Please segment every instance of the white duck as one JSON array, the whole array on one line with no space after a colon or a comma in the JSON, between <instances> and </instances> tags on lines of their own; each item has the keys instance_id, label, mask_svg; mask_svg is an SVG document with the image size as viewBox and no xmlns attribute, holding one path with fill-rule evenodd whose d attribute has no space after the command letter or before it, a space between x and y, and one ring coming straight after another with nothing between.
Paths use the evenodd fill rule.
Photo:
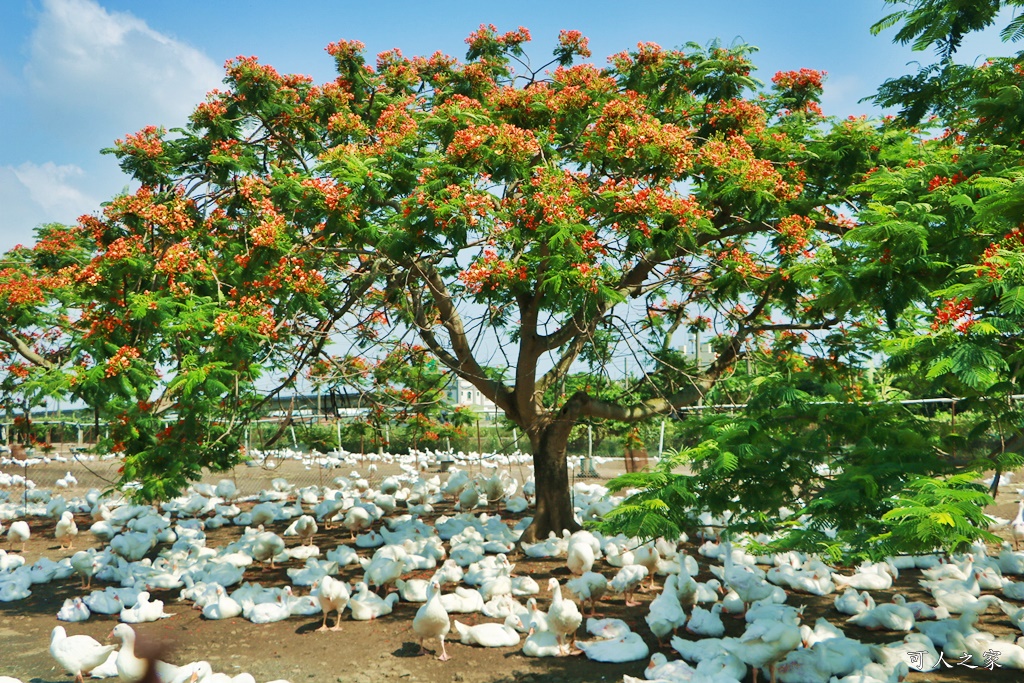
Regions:
<instances>
[{"instance_id":1,"label":"white duck","mask_svg":"<svg viewBox=\"0 0 1024 683\"><path fill-rule=\"evenodd\" d=\"M558 580L553 577L549 581L549 589L552 593L552 602L547 612L548 629L556 635L560 647L564 645L567 637L571 635L575 643L575 634L582 622L582 615L574 602L563 598Z\"/></svg>"},{"instance_id":2,"label":"white duck","mask_svg":"<svg viewBox=\"0 0 1024 683\"><path fill-rule=\"evenodd\" d=\"M356 534L372 527L372 518L368 510L364 507L357 505L349 509L346 514L343 524L350 532L352 540L356 538Z\"/></svg>"},{"instance_id":3,"label":"white duck","mask_svg":"<svg viewBox=\"0 0 1024 683\"><path fill-rule=\"evenodd\" d=\"M306 514L297 518L284 533L287 536L294 534L300 538L302 545L312 545L314 537L318 530L318 526L314 517L310 515Z\"/></svg>"},{"instance_id":4,"label":"white duck","mask_svg":"<svg viewBox=\"0 0 1024 683\"><path fill-rule=\"evenodd\" d=\"M862 566L859 571L848 577L835 572L832 576L832 581L839 587L849 586L861 590L888 590L892 585L893 579L899 573L890 563L881 562L879 563Z\"/></svg>"},{"instance_id":5,"label":"white duck","mask_svg":"<svg viewBox=\"0 0 1024 683\"><path fill-rule=\"evenodd\" d=\"M216 599L206 604L202 609L202 614L206 619L215 620L234 618L242 614L242 608L239 603L227 595L223 586L218 585L215 587Z\"/></svg>"},{"instance_id":6,"label":"white duck","mask_svg":"<svg viewBox=\"0 0 1024 683\"><path fill-rule=\"evenodd\" d=\"M119 595L114 592L112 586L102 591L95 590L83 599L92 612L102 614L119 614L124 605Z\"/></svg>"},{"instance_id":7,"label":"white duck","mask_svg":"<svg viewBox=\"0 0 1024 683\"><path fill-rule=\"evenodd\" d=\"M686 624L686 629L689 633L705 637L721 638L726 630L722 621L721 614L723 607L722 603L715 603L710 610L697 606L693 608L689 620Z\"/></svg>"},{"instance_id":8,"label":"white duck","mask_svg":"<svg viewBox=\"0 0 1024 683\"><path fill-rule=\"evenodd\" d=\"M577 645L591 661L615 663L635 661L645 659L649 656L650 652L648 647L641 636L633 631L617 639L611 640L579 641Z\"/></svg>"},{"instance_id":9,"label":"white duck","mask_svg":"<svg viewBox=\"0 0 1024 683\"><path fill-rule=\"evenodd\" d=\"M79 622L88 620L92 613L80 597L66 599L56 616L58 620L70 622Z\"/></svg>"},{"instance_id":10,"label":"white duck","mask_svg":"<svg viewBox=\"0 0 1024 683\"><path fill-rule=\"evenodd\" d=\"M686 622L686 616L680 604L676 590L677 575L668 575L664 583L663 591L651 601L649 611L645 619L651 631L658 640L659 644L662 644L664 637L673 632Z\"/></svg>"},{"instance_id":11,"label":"white duck","mask_svg":"<svg viewBox=\"0 0 1024 683\"><path fill-rule=\"evenodd\" d=\"M328 631L327 622L328 616L331 611L337 611L337 618L335 624L330 630L339 631L342 613L348 605L351 596L348 584L325 575L314 584L311 594L316 596L324 616L323 624L317 631Z\"/></svg>"},{"instance_id":12,"label":"white duck","mask_svg":"<svg viewBox=\"0 0 1024 683\"><path fill-rule=\"evenodd\" d=\"M549 631L548 625L547 613L539 608L536 598L530 597L527 602L527 624L531 632L538 631Z\"/></svg>"},{"instance_id":13,"label":"white duck","mask_svg":"<svg viewBox=\"0 0 1024 683\"><path fill-rule=\"evenodd\" d=\"M608 580L599 572L588 571L581 576L567 581L565 587L583 604L590 603L591 611L585 616L596 616L596 604L608 590Z\"/></svg>"},{"instance_id":14,"label":"white duck","mask_svg":"<svg viewBox=\"0 0 1024 683\"><path fill-rule=\"evenodd\" d=\"M752 602L769 598L774 593L775 587L760 576L757 572L750 568L742 565L735 565L733 558L733 550L731 541L723 541L722 546L724 557L724 566L722 574L722 581L724 585L735 591L744 604L745 611Z\"/></svg>"},{"instance_id":15,"label":"white duck","mask_svg":"<svg viewBox=\"0 0 1024 683\"><path fill-rule=\"evenodd\" d=\"M916 601L908 602L905 596L901 594L895 594L892 598L892 602L907 607L913 614L916 621L934 619L944 619L950 616L949 612L942 607L933 607L921 601Z\"/></svg>"},{"instance_id":16,"label":"white duck","mask_svg":"<svg viewBox=\"0 0 1024 683\"><path fill-rule=\"evenodd\" d=\"M130 623L135 624L155 621L173 616L173 614L164 612L164 603L160 600L150 600L150 593L147 591L140 591L136 601L132 607L123 607L120 612L120 620L125 623Z\"/></svg>"},{"instance_id":17,"label":"white duck","mask_svg":"<svg viewBox=\"0 0 1024 683\"><path fill-rule=\"evenodd\" d=\"M56 525L54 533L55 539L61 542L60 549L65 550L65 540L67 543L67 550L72 547L74 538L78 533L78 528L75 522L72 511L65 510L62 514Z\"/></svg>"},{"instance_id":18,"label":"white duck","mask_svg":"<svg viewBox=\"0 0 1024 683\"><path fill-rule=\"evenodd\" d=\"M857 615L875 607L876 603L872 596L866 591L858 593L857 589L848 586L845 591L836 597L833 604L837 610L841 613L849 615Z\"/></svg>"},{"instance_id":19,"label":"white duck","mask_svg":"<svg viewBox=\"0 0 1024 683\"><path fill-rule=\"evenodd\" d=\"M440 583L432 580L428 589L428 597L427 602L420 606L412 622L412 629L419 638L421 654L425 652L423 641L427 638L439 638L442 653L436 659L446 662L449 658L445 646L445 638L451 627L449 616L440 599Z\"/></svg>"},{"instance_id":20,"label":"white duck","mask_svg":"<svg viewBox=\"0 0 1024 683\"><path fill-rule=\"evenodd\" d=\"M518 645L520 641L519 633L524 627L519 616L512 614L507 616L502 624L492 623L486 623L470 626L455 620L454 624L456 631L459 635L461 643L467 645L475 644L484 647L512 647Z\"/></svg>"},{"instance_id":21,"label":"white duck","mask_svg":"<svg viewBox=\"0 0 1024 683\"><path fill-rule=\"evenodd\" d=\"M128 683L135 683L144 679L151 665L148 661L137 656L135 652L135 645L136 635L134 631L129 625L123 623L115 626L109 637L117 640L121 643L115 663L119 678ZM156 661L152 664L157 671L159 679L177 668L160 661Z\"/></svg>"},{"instance_id":22,"label":"white duck","mask_svg":"<svg viewBox=\"0 0 1024 683\"><path fill-rule=\"evenodd\" d=\"M586 624L586 629L588 633L602 639L617 639L629 633L630 629L627 623L621 619L609 618L600 619L588 618Z\"/></svg>"},{"instance_id":23,"label":"white duck","mask_svg":"<svg viewBox=\"0 0 1024 683\"><path fill-rule=\"evenodd\" d=\"M562 646L558 637L553 632L537 630L528 635L523 645L523 655L530 657L551 657L563 655Z\"/></svg>"},{"instance_id":24,"label":"white duck","mask_svg":"<svg viewBox=\"0 0 1024 683\"><path fill-rule=\"evenodd\" d=\"M1024 540L1024 499L1021 499L1018 504L1018 511L1011 523L1011 531L1014 543L1014 550L1019 549L1019 544L1021 540Z\"/></svg>"},{"instance_id":25,"label":"white duck","mask_svg":"<svg viewBox=\"0 0 1024 683\"><path fill-rule=\"evenodd\" d=\"M27 542L31 536L31 531L27 522L23 520L19 520L11 523L7 533L8 541L13 549L14 543L18 542L22 543L22 551L24 554L27 544Z\"/></svg>"},{"instance_id":26,"label":"white duck","mask_svg":"<svg viewBox=\"0 0 1024 683\"><path fill-rule=\"evenodd\" d=\"M1002 600L998 596L992 595L985 595L977 598L966 591L934 591L933 597L939 606L945 608L950 614L959 614L969 610L974 611L985 612L990 606L1001 604Z\"/></svg>"},{"instance_id":27,"label":"white duck","mask_svg":"<svg viewBox=\"0 0 1024 683\"><path fill-rule=\"evenodd\" d=\"M448 613L465 613L482 612L485 603L482 596L478 590L466 588L458 586L455 591L441 596L441 601Z\"/></svg>"},{"instance_id":28,"label":"white duck","mask_svg":"<svg viewBox=\"0 0 1024 683\"><path fill-rule=\"evenodd\" d=\"M431 581L423 579L407 579L409 580L398 579L395 584L403 601L414 603L422 603L427 601L427 590Z\"/></svg>"},{"instance_id":29,"label":"white duck","mask_svg":"<svg viewBox=\"0 0 1024 683\"><path fill-rule=\"evenodd\" d=\"M623 595L627 607L636 606L642 603L630 599L638 589L643 580L647 575L647 568L638 564L629 564L622 567L616 575L608 582L608 588L611 592Z\"/></svg>"},{"instance_id":30,"label":"white duck","mask_svg":"<svg viewBox=\"0 0 1024 683\"><path fill-rule=\"evenodd\" d=\"M753 683L757 683L758 670L767 665L771 673L771 682L775 683L775 665L801 643L801 634L798 625L789 622L779 621L760 620L750 624L740 638L723 638L720 645L753 668Z\"/></svg>"},{"instance_id":31,"label":"white duck","mask_svg":"<svg viewBox=\"0 0 1024 683\"><path fill-rule=\"evenodd\" d=\"M595 554L591 545L587 542L582 540L578 541L573 540L569 545L567 551L567 565L572 574L580 576L592 570L595 560Z\"/></svg>"},{"instance_id":32,"label":"white duck","mask_svg":"<svg viewBox=\"0 0 1024 683\"><path fill-rule=\"evenodd\" d=\"M97 558L95 549L90 548L88 551L78 551L71 557L70 562L75 571L82 577L82 588L89 588L93 576L99 568L99 561Z\"/></svg>"},{"instance_id":33,"label":"white duck","mask_svg":"<svg viewBox=\"0 0 1024 683\"><path fill-rule=\"evenodd\" d=\"M914 627L915 623L914 613L907 607L896 603L883 603L870 610L865 611L850 618L846 623L872 630L911 631Z\"/></svg>"},{"instance_id":34,"label":"white duck","mask_svg":"<svg viewBox=\"0 0 1024 683\"><path fill-rule=\"evenodd\" d=\"M352 618L356 620L371 620L392 612L394 604L398 601L399 593L392 593L383 599L375 594L370 592L366 583L361 581L356 584L356 590L351 596L348 604Z\"/></svg>"},{"instance_id":35,"label":"white duck","mask_svg":"<svg viewBox=\"0 0 1024 683\"><path fill-rule=\"evenodd\" d=\"M89 636L83 635L68 636L63 626L57 626L52 629L49 651L54 660L67 672L74 675L77 682L82 683L85 675L105 662L110 652L117 648L113 645L105 646Z\"/></svg>"},{"instance_id":36,"label":"white duck","mask_svg":"<svg viewBox=\"0 0 1024 683\"><path fill-rule=\"evenodd\" d=\"M291 616L287 593L282 590L278 595L274 602L267 602L254 604L245 616L250 622L258 624L267 624L285 620Z\"/></svg>"},{"instance_id":37,"label":"white duck","mask_svg":"<svg viewBox=\"0 0 1024 683\"><path fill-rule=\"evenodd\" d=\"M259 533L256 534L251 550L251 554L254 560L258 561L264 565L269 561L272 570L274 567L274 560L276 556L284 552L286 546L282 538L273 532L263 531L261 525Z\"/></svg>"}]
</instances>

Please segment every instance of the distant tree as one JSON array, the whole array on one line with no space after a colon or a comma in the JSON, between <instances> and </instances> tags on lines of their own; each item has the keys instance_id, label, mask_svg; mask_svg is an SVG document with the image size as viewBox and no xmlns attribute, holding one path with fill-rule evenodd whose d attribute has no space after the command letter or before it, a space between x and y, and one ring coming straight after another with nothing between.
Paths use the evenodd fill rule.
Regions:
<instances>
[{"instance_id":1,"label":"distant tree","mask_svg":"<svg viewBox=\"0 0 1024 683\"><path fill-rule=\"evenodd\" d=\"M325 386L356 394L355 407L363 409L365 414L352 420L348 430L367 444L389 449L392 433L399 435L414 448L445 446L446 441L464 436L464 427L472 421L469 408L449 401L446 395L446 388L450 380L449 373L441 371L436 360L424 347L402 343L388 345L386 356L376 358L353 354L343 356L325 355L310 367L309 376L315 386Z\"/></svg>"}]
</instances>

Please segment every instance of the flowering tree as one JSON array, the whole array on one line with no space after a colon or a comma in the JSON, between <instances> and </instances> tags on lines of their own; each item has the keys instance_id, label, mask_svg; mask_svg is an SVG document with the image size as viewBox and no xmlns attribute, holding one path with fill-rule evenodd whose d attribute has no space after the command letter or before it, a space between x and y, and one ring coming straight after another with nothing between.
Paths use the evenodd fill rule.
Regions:
<instances>
[{"instance_id":1,"label":"flowering tree","mask_svg":"<svg viewBox=\"0 0 1024 683\"><path fill-rule=\"evenodd\" d=\"M206 465L227 465L237 456L238 427L260 407L257 379L283 376L282 386L319 356L331 335L343 329L361 344L389 344L412 333L445 370L471 382L529 437L537 483L537 510L526 540L574 526L565 455L570 432L580 419L634 423L696 402L730 372L754 339L767 344L786 331L816 335L858 315L859 302L844 279L847 188L888 144L865 122L831 123L817 108L824 74L807 69L778 73L767 90L751 77L750 47L665 49L647 42L612 56L606 68L575 62L591 54L579 32L562 31L552 62L533 68L523 50L530 33L483 26L469 37L465 62L443 55L409 58L392 49L368 64L358 41L328 45L340 76L322 86L243 57L228 62L226 86L197 107L187 129L168 134L153 127L128 137L111 150L142 187L107 204L102 215L45 234L35 247L14 252L17 264L0 274L6 317L25 310L21 323L8 317L3 339L37 367L59 368L68 389L119 418L119 444L130 453L124 476L180 482ZM565 379L584 362L607 376L627 357L645 372L617 398L580 388L564 392ZM678 333L699 330L713 340L715 356L700 364L680 351ZM25 321L57 333L54 351L29 333ZM16 299L26 280L44 293ZM490 365L510 368L505 378L487 370Z\"/></svg>"},{"instance_id":2,"label":"flowering tree","mask_svg":"<svg viewBox=\"0 0 1024 683\"><path fill-rule=\"evenodd\" d=\"M917 133L910 161L897 168L881 168L866 179L863 188L876 196L876 203L863 216L862 240L895 256L887 267L876 272L878 282L901 281L891 310L906 311L919 304L928 312L923 316L905 315L890 349L895 366L941 384L944 391L967 399L957 405L985 412L984 427L1000 436L985 464L1002 470L1002 453L1024 453L1024 417L1012 395L1020 393L1022 339L1020 331L1024 322L1024 247L1020 182L1024 160L1019 146L1024 127L1020 106L1024 75L1020 54L994 57L978 62L969 54L966 64L955 61L965 35L998 22L1001 8L1018 6L1018 1L960 4L943 0L888 1L904 7L872 27L876 32L900 24L895 40L913 43L916 50L936 48L941 61L883 84L875 100L884 105L900 107L900 115L891 124ZM1000 32L1006 42L1021 39L1024 17L1016 16ZM916 253L897 246L917 244Z\"/></svg>"}]
</instances>

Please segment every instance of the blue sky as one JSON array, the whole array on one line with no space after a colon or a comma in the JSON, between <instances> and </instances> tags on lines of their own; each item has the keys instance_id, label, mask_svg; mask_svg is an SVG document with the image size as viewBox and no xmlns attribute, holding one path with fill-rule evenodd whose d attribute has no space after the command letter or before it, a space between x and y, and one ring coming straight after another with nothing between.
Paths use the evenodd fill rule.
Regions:
<instances>
[{"instance_id":1,"label":"blue sky","mask_svg":"<svg viewBox=\"0 0 1024 683\"><path fill-rule=\"evenodd\" d=\"M523 25L532 31L534 64L545 62L560 29L577 29L590 37L594 63L604 65L606 56L648 40L670 48L691 41L747 42L761 48L754 60L764 81L778 70L813 68L829 71L823 105L826 113L841 116L875 112L857 100L872 94L881 80L911 71L910 61L932 62L932 55L891 44L892 31L874 38L867 28L891 9L880 0L750 0L642 2L517 2L501 4L476 2L302 2L286 5L278 0L221 1L197 0L151 3L122 0L3 0L0 11L0 251L31 241L33 228L44 222L73 222L80 214L97 212L101 204L128 185L111 158L98 152L116 139L149 125L182 126L191 108L220 83L224 61L239 55L255 55L280 71L308 74L320 83L332 79L332 59L323 51L327 43L344 38L364 41L370 55L398 46L407 55L430 54L437 50L462 58L465 53L464 38L481 23L492 23L504 31ZM968 62L1009 51L990 33L970 38L959 57Z\"/></svg>"}]
</instances>

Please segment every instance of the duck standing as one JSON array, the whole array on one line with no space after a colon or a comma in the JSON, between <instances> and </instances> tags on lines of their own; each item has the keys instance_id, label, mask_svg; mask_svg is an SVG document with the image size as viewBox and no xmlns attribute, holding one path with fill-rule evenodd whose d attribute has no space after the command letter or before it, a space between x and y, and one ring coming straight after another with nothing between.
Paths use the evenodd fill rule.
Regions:
<instances>
[{"instance_id":1,"label":"duck standing","mask_svg":"<svg viewBox=\"0 0 1024 683\"><path fill-rule=\"evenodd\" d=\"M311 594L316 596L324 616L323 625L316 630L321 631L331 630L335 631L340 630L340 625L342 612L348 605L351 596L348 586L345 582L337 580L329 576L324 576L315 583ZM328 629L327 625L328 613L337 610L337 619L334 626Z\"/></svg>"},{"instance_id":2,"label":"duck standing","mask_svg":"<svg viewBox=\"0 0 1024 683\"><path fill-rule=\"evenodd\" d=\"M445 661L449 659L445 646L445 637L450 629L450 619L440 599L440 583L436 580L432 580L428 588L428 599L417 611L412 624L413 631L419 636L420 646L420 655L425 652L423 641L427 638L439 638L441 647L441 654L436 658L441 661Z\"/></svg>"},{"instance_id":3,"label":"duck standing","mask_svg":"<svg viewBox=\"0 0 1024 683\"><path fill-rule=\"evenodd\" d=\"M562 652L567 636L572 635L572 642L575 642L575 634L582 622L582 615L574 602L562 597L560 586L557 579L553 577L549 580L549 588L552 593L552 602L547 613L548 629L556 635L560 654Z\"/></svg>"},{"instance_id":4,"label":"duck standing","mask_svg":"<svg viewBox=\"0 0 1024 683\"><path fill-rule=\"evenodd\" d=\"M56 525L54 534L56 539L61 542L60 549L72 549L74 537L78 534L78 528L75 522L73 514L70 510L65 510L62 514ZM65 548L65 542L67 542L67 547Z\"/></svg>"}]
</instances>

